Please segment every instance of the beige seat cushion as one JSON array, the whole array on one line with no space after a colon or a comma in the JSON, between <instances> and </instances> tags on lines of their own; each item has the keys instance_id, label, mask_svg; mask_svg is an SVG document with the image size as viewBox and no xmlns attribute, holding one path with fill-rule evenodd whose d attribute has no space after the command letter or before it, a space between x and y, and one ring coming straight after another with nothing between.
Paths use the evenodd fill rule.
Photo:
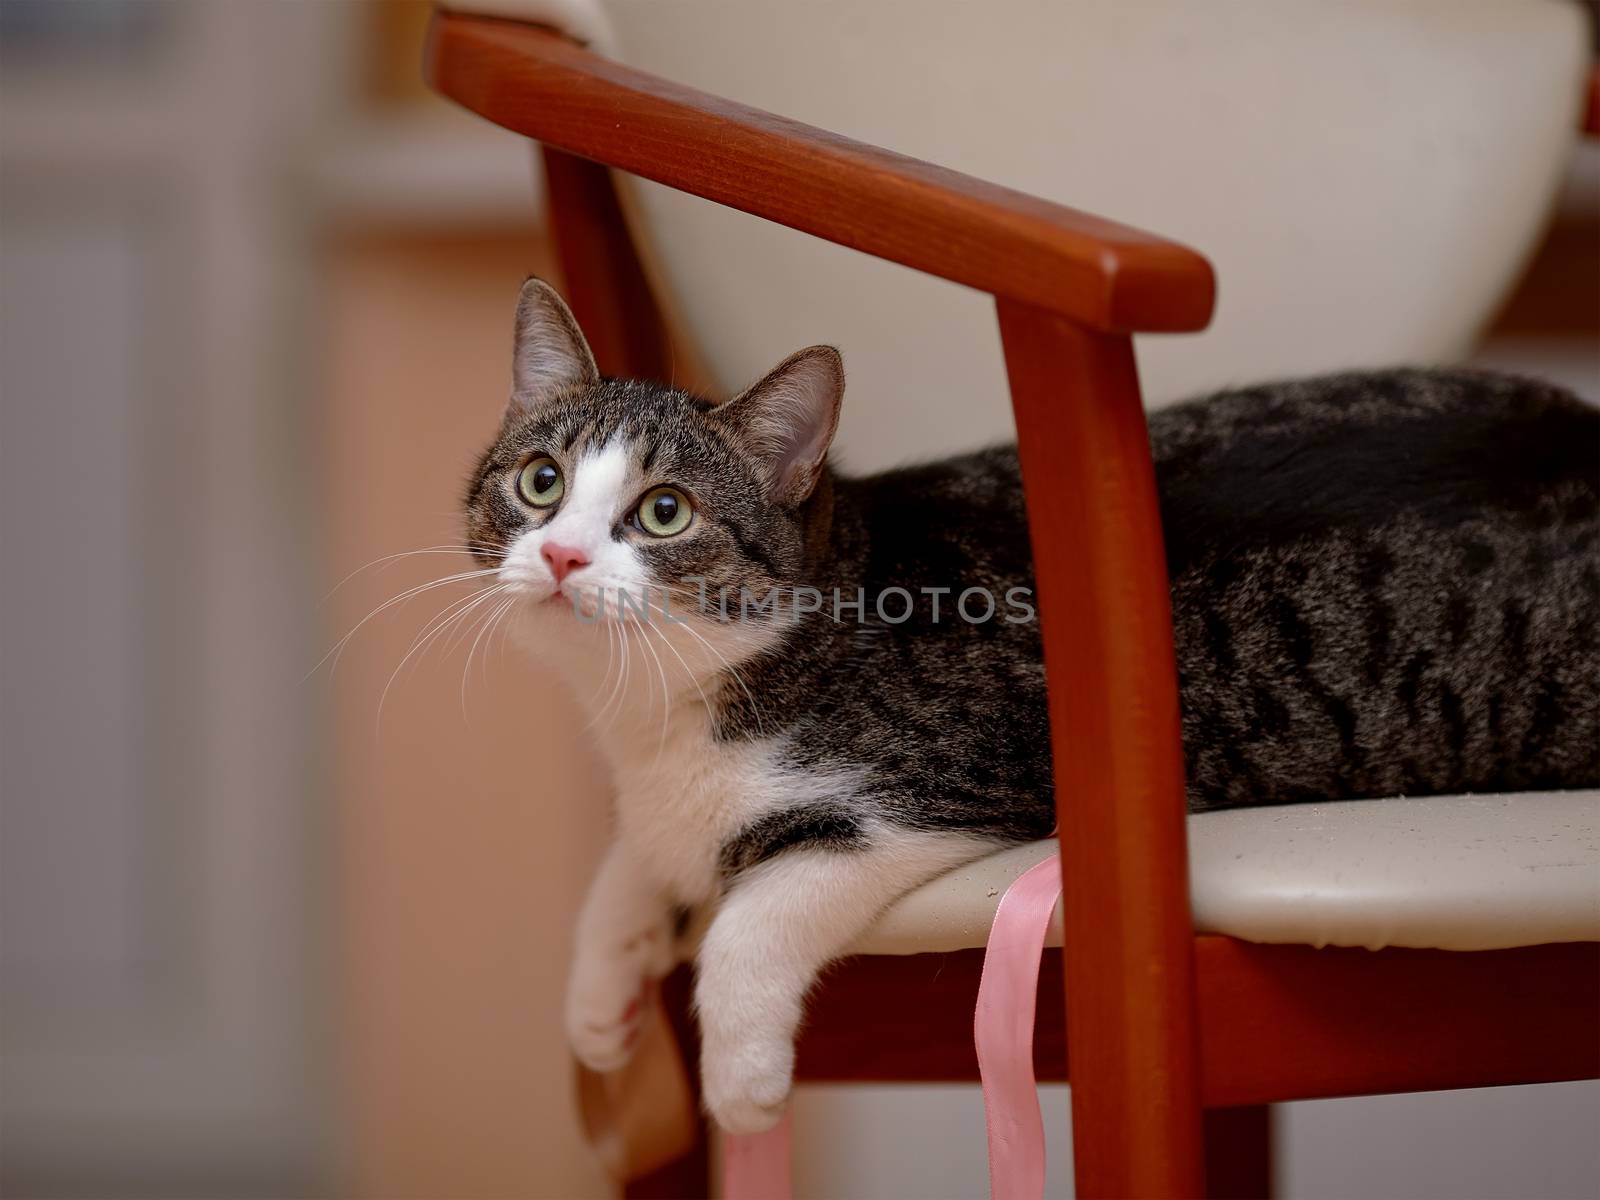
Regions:
<instances>
[{"instance_id":1,"label":"beige seat cushion","mask_svg":"<svg viewBox=\"0 0 1600 1200\"><path fill-rule=\"evenodd\" d=\"M1551 942L1600 940L1600 792L1576 791L1376 800L1227 811L1190 816L1191 893L1197 930L1260 942L1381 948L1388 946L1478 951ZM948 951L983 946L1001 894L1016 876L1057 849L1052 840L1011 848L950 872L898 900L853 950L860 954L897 954ZM1061 945L1059 909L1047 944Z\"/></svg>"}]
</instances>

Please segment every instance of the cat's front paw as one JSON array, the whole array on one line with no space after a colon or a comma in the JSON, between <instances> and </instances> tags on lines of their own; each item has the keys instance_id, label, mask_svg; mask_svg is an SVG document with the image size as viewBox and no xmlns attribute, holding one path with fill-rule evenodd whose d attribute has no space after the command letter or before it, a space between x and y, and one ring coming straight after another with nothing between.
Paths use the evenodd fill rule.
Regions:
<instances>
[{"instance_id":1,"label":"cat's front paw","mask_svg":"<svg viewBox=\"0 0 1600 1200\"><path fill-rule=\"evenodd\" d=\"M752 1134L770 1130L779 1122L791 1092L794 1054L792 1040L755 1037L742 1040L712 1036L707 1039L702 1055L703 1098L708 1111L719 1127L730 1134Z\"/></svg>"},{"instance_id":2,"label":"cat's front paw","mask_svg":"<svg viewBox=\"0 0 1600 1200\"><path fill-rule=\"evenodd\" d=\"M619 945L578 952L567 994L565 1021L569 1044L581 1063L600 1073L615 1070L626 1064L635 1049L654 990L654 981L671 968L670 938L665 928L644 930Z\"/></svg>"},{"instance_id":3,"label":"cat's front paw","mask_svg":"<svg viewBox=\"0 0 1600 1200\"><path fill-rule=\"evenodd\" d=\"M648 983L640 978L636 992L623 998L614 988L582 995L575 987L569 997L566 1019L568 1041L575 1055L584 1065L597 1072L608 1072L621 1068L631 1058L643 1026L643 1016L650 1000Z\"/></svg>"}]
</instances>

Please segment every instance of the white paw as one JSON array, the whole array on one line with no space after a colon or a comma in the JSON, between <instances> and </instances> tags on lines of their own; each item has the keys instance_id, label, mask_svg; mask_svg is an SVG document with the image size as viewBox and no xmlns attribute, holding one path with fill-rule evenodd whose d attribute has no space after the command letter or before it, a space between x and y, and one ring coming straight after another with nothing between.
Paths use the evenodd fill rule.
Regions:
<instances>
[{"instance_id":1,"label":"white paw","mask_svg":"<svg viewBox=\"0 0 1600 1200\"><path fill-rule=\"evenodd\" d=\"M791 1091L794 1052L791 1040L757 1036L745 1039L709 1037L702 1052L702 1079L704 1104L717 1125L730 1134L761 1133L774 1127L781 1117Z\"/></svg>"},{"instance_id":2,"label":"white paw","mask_svg":"<svg viewBox=\"0 0 1600 1200\"><path fill-rule=\"evenodd\" d=\"M664 929L646 931L613 948L580 950L574 967L566 1004L566 1029L570 1045L581 1062L597 1072L617 1070L631 1058L643 1026L645 1012L652 1001L653 981L671 967L671 946Z\"/></svg>"},{"instance_id":3,"label":"white paw","mask_svg":"<svg viewBox=\"0 0 1600 1200\"><path fill-rule=\"evenodd\" d=\"M582 994L575 990L569 998L566 1021L568 1040L575 1055L584 1065L595 1071L608 1072L622 1067L631 1057L639 1036L648 999L646 982L641 978L635 991L621 998L610 988L603 994Z\"/></svg>"}]
</instances>

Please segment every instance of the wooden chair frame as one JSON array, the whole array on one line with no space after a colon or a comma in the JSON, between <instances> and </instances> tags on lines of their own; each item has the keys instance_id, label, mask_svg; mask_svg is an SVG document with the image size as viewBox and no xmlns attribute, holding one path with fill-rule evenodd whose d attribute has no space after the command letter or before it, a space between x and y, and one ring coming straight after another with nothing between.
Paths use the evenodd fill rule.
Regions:
<instances>
[{"instance_id":1,"label":"wooden chair frame","mask_svg":"<svg viewBox=\"0 0 1600 1200\"><path fill-rule=\"evenodd\" d=\"M1042 1004L1038 1051L1041 1078L1071 1078L1077 1193L1081 1198L1266 1194L1266 1104L1289 1099L1600 1076L1600 960L1592 943L1484 952L1321 950L1194 936L1188 898L1184 781L1169 592L1155 484L1130 335L1203 329L1213 309L1213 271L1198 253L1155 236L664 81L589 52L555 32L522 23L438 13L428 39L427 68L433 87L491 121L543 143L552 228L571 303L607 373L665 377L667 334L627 230L608 169L613 167L994 295L1018 431L1046 660L1065 899L1065 951L1046 960L1047 986L1064 988L1065 1010ZM981 951L848 961L819 987L798 1051L798 1080L976 1079L970 1028ZM651 1186L705 1190L703 1168L680 1178ZM682 1035L683 980L672 983Z\"/></svg>"}]
</instances>

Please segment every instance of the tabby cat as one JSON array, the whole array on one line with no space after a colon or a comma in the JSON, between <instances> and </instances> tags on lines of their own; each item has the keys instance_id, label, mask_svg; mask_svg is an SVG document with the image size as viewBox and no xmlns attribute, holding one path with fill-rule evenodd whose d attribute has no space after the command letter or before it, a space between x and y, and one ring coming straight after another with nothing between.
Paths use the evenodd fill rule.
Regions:
<instances>
[{"instance_id":1,"label":"tabby cat","mask_svg":"<svg viewBox=\"0 0 1600 1200\"><path fill-rule=\"evenodd\" d=\"M1016 451L1002 447L859 479L837 477L825 462L844 391L840 355L825 346L801 351L722 405L662 385L603 379L568 309L548 286L530 279L517 307L512 395L500 431L472 477L466 505L471 545L516 596L518 637L586 703L616 784L617 832L580 917L567 1009L568 1033L579 1058L601 1070L626 1061L639 1025L642 985L670 969L686 912L714 912L696 954L705 1104L725 1130L768 1128L789 1094L794 1038L807 988L893 898L944 870L1009 843L1046 836L1054 824L1044 679ZM1600 785L1600 668L1596 648L1600 413L1548 384L1463 370L1392 370L1237 390L1154 413L1150 421L1171 579L1190 805L1194 810L1339 798Z\"/></svg>"}]
</instances>

